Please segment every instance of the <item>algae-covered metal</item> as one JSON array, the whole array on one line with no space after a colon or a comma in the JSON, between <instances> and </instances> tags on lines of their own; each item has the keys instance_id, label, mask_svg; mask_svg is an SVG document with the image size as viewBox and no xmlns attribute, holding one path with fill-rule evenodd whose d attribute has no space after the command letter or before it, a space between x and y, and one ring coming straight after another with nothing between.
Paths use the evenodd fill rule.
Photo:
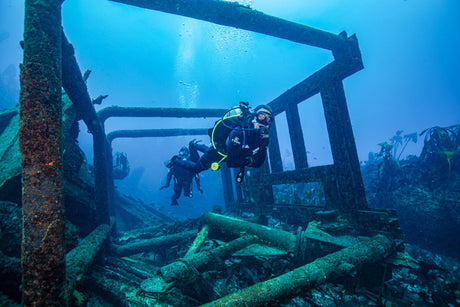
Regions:
<instances>
[{"instance_id":1,"label":"algae-covered metal","mask_svg":"<svg viewBox=\"0 0 460 307\"><path fill-rule=\"evenodd\" d=\"M299 295L304 291L310 289L335 278L346 275L355 270L364 264L379 261L383 259L393 251L395 247L392 241L381 235L378 236L328 255L313 262L298 268L290 272L272 279L265 281L231 294L207 304L203 305L208 307L215 306L243 306L247 307L260 306L277 306L286 299L295 297Z\"/></svg>"},{"instance_id":2,"label":"algae-covered metal","mask_svg":"<svg viewBox=\"0 0 460 307\"><path fill-rule=\"evenodd\" d=\"M19 148L22 155L23 181L22 203L23 213L22 273L23 306L67 306L65 291L64 246L64 214L62 188L62 152L61 129L62 114L61 95L61 0L32 1L25 0L24 56L21 68L20 115Z\"/></svg>"}]
</instances>

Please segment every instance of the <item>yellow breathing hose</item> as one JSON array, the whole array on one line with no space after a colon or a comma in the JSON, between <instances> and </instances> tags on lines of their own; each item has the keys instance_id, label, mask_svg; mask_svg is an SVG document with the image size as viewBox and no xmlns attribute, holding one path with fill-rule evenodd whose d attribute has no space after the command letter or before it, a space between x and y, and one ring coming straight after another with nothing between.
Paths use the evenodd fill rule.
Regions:
<instances>
[{"instance_id":1,"label":"yellow breathing hose","mask_svg":"<svg viewBox=\"0 0 460 307\"><path fill-rule=\"evenodd\" d=\"M214 127L212 131L211 138L211 142L214 149L216 149L217 153L221 155L222 157L222 159L220 161L212 163L211 165L211 169L214 171L219 169L220 167L220 163L228 156L218 151L217 150L217 149L214 142L214 133L217 126L223 122L223 120L224 120L236 117L243 116L240 114L236 114L238 115L233 115L225 117L217 122Z\"/></svg>"}]
</instances>

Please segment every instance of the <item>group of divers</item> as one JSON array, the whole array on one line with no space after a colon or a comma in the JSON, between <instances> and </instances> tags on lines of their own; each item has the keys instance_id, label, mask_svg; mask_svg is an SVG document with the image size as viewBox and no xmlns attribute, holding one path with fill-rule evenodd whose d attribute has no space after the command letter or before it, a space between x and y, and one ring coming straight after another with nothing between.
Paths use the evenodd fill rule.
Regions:
<instances>
[{"instance_id":1,"label":"group of divers","mask_svg":"<svg viewBox=\"0 0 460 307\"><path fill-rule=\"evenodd\" d=\"M181 148L178 155L174 155L166 165L169 169L165 185L160 188L161 190L169 187L172 179L174 178L173 194L171 200L171 206L179 205L177 201L182 192L185 197L192 197L192 183L194 178L197 190L203 193L200 182L199 173L210 168L214 170L219 169L221 163L225 163L230 168L240 168L235 180L239 183L243 182L246 167L253 167L257 168L263 165L266 157L269 140L268 129L273 120L272 109L266 105L260 105L252 109L247 102L242 102L228 111L208 131L211 141L209 146L194 140L190 141L188 145Z\"/></svg>"},{"instance_id":2,"label":"group of divers","mask_svg":"<svg viewBox=\"0 0 460 307\"><path fill-rule=\"evenodd\" d=\"M267 155L267 149L269 142L269 128L274 119L270 105L259 105L252 109L247 102L241 101L238 105L227 111L208 131L211 143L206 145L194 140L190 141L188 145L181 148L178 154L173 156L166 164L168 171L166 182L159 190L169 188L172 178L174 183L173 187L174 193L171 199L171 206L178 206L177 200L182 192L185 197L192 197L192 183L194 179L199 192L204 193L201 187L199 173L207 169L218 170L221 164L225 162L228 168L240 168L234 180L240 184L244 181L245 167L258 168L262 166ZM114 176L116 180L118 173L127 175L129 168L125 154L118 152L115 159Z\"/></svg>"}]
</instances>

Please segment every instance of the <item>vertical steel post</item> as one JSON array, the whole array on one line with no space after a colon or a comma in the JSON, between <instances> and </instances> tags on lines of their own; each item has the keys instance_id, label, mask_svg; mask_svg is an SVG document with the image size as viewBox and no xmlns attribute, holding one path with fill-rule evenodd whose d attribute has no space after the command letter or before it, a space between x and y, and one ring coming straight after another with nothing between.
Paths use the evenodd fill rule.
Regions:
<instances>
[{"instance_id":1,"label":"vertical steel post","mask_svg":"<svg viewBox=\"0 0 460 307\"><path fill-rule=\"evenodd\" d=\"M330 83L322 89L321 93L331 148L334 164L336 167L338 192L342 202L333 203L336 209L348 210L361 209L365 209L368 207L366 199L363 181L360 168L359 161L345 96L343 85L341 79Z\"/></svg>"},{"instance_id":2,"label":"vertical steel post","mask_svg":"<svg viewBox=\"0 0 460 307\"><path fill-rule=\"evenodd\" d=\"M269 145L269 158L270 162L271 172L274 173L282 172L283 170L282 160L280 150L278 137L276 125L276 122L273 122L270 126L269 134L270 138Z\"/></svg>"},{"instance_id":3,"label":"vertical steel post","mask_svg":"<svg viewBox=\"0 0 460 307\"><path fill-rule=\"evenodd\" d=\"M67 306L65 291L64 216L62 186L62 147L61 128L62 116L61 93L61 0L45 0L39 1L25 0L24 50L24 56L21 68L20 117L19 145L22 156L23 178L22 202L23 214L22 266L23 274L22 286L24 306Z\"/></svg>"},{"instance_id":4,"label":"vertical steel post","mask_svg":"<svg viewBox=\"0 0 460 307\"><path fill-rule=\"evenodd\" d=\"M235 199L234 198L233 183L232 181L230 169L225 165L227 164L222 164L221 171L221 175L223 186L224 199L225 203L227 209L231 208L234 204Z\"/></svg>"},{"instance_id":5,"label":"vertical steel post","mask_svg":"<svg viewBox=\"0 0 460 307\"><path fill-rule=\"evenodd\" d=\"M306 151L305 146L299 113L297 104L288 103L286 107L286 118L288 125L289 133L291 141L291 145L296 169L306 168L308 167Z\"/></svg>"}]
</instances>

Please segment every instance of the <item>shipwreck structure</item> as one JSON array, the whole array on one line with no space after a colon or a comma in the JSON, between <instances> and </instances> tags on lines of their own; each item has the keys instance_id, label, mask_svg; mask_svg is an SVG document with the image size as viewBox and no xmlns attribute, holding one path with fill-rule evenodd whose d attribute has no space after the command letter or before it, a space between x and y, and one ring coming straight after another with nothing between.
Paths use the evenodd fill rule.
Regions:
<instances>
[{"instance_id":1,"label":"shipwreck structure","mask_svg":"<svg viewBox=\"0 0 460 307\"><path fill-rule=\"evenodd\" d=\"M269 102L275 116L285 111L296 170L285 171L282 166L276 124L270 130L269 161L260 169L251 172L246 186L235 186L230 169L221 168L226 209L237 212L242 205L257 214L289 214L289 209L274 203L273 185L318 182L324 190L326 206L318 208L296 208L296 213L304 227L313 219L337 229L337 220L355 228L354 235L338 238L310 225L294 234L210 213L201 218L200 231L189 252L181 260L162 267L156 275L140 270L129 269L135 280L142 279L141 292L135 292L145 304L148 293L158 294L149 299L155 300L175 286L192 282L215 259L223 259L255 243L278 250L277 254L294 255L298 269L222 298L210 290L203 296L210 306L235 306L244 299L246 306L257 306L276 303L330 279L345 275L375 261L385 259L402 239L395 213L391 211L376 211L368 208L344 91L343 80L363 68L357 37L343 32L337 35L267 15L237 3L218 0L113 0L129 5L181 15L205 21L255 32L331 51L335 60ZM112 169L112 139L124 137L159 137L183 135L206 135L208 127L201 129L169 129L113 131L106 135L103 122L110 117L222 117L224 109L132 108L110 107L96 113L70 44L61 28L61 1L51 0L37 2L25 0L24 62L21 68L20 126L19 143L22 156L23 178L22 200L24 229L22 263L23 305L64 306L99 250L105 255L122 257L160 246L164 248L195 237L196 231L125 245L111 245L107 239L116 220L113 205L115 200ZM74 104L93 137L96 217L93 230L79 246L65 255L64 251L63 218L61 123L61 85ZM321 96L333 160L333 165L309 167L298 108L298 104L317 94ZM114 301L126 303L127 298L119 291L110 291L108 282L96 271L88 284L113 295ZM200 246L210 235L227 243L210 252L199 252ZM196 305L198 301L188 301L190 305ZM121 260L110 258L114 264ZM310 250L321 251L315 254Z\"/></svg>"}]
</instances>

